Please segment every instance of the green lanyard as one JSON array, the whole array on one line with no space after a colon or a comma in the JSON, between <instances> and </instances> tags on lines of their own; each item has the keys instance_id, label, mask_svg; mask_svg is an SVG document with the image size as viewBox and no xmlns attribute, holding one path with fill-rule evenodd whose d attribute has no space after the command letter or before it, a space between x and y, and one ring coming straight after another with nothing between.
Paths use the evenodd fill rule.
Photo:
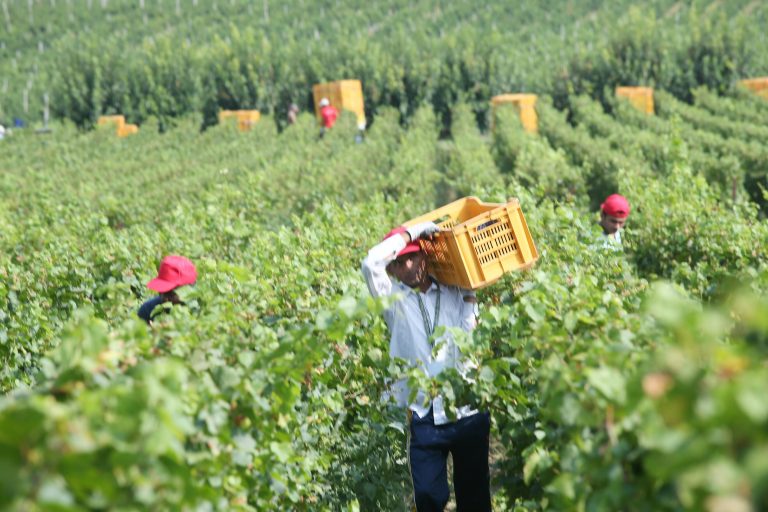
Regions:
<instances>
[{"instance_id":1,"label":"green lanyard","mask_svg":"<svg viewBox=\"0 0 768 512\"><path fill-rule=\"evenodd\" d=\"M438 284L436 284L437 288L437 294L435 306L434 323L431 323L429 317L426 307L419 293L417 293L417 297L421 314L427 336L430 337L433 335L438 323L440 311L440 288Z\"/></svg>"}]
</instances>

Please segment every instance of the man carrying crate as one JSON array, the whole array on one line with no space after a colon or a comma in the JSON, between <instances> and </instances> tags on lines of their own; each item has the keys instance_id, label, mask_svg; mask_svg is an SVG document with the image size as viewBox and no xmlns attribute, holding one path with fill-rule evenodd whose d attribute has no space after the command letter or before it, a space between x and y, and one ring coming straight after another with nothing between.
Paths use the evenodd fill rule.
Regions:
<instances>
[{"instance_id":1,"label":"man carrying crate","mask_svg":"<svg viewBox=\"0 0 768 512\"><path fill-rule=\"evenodd\" d=\"M460 355L449 330L436 339L432 339L437 327L458 328L471 333L477 322L477 304L474 292L440 284L429 275L425 256L418 242L419 237L429 238L440 230L433 222L426 222L408 228L399 227L387 234L382 242L371 249L362 263L362 271L372 296L379 297L397 294L400 298L385 311L384 316L391 333L390 357L403 359L424 371L431 378L449 368L464 370ZM408 455L417 512L442 511L450 498L447 477L447 455L452 453L454 468L454 486L458 511L479 512L491 510L489 466L488 462L489 448L490 417L488 413L471 410L469 406L459 407L456 421L450 421L446 413L443 397L438 396L428 402L426 392L419 390L413 403L408 404L409 391L404 382L399 382L392 388L399 405L407 406L409 422Z\"/></svg>"}]
</instances>

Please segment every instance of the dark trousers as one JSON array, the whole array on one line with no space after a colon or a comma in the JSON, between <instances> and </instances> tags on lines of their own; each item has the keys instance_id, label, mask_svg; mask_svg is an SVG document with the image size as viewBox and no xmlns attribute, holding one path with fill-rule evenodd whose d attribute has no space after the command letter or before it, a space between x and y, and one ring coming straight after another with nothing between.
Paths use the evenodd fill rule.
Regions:
<instances>
[{"instance_id":1,"label":"dark trousers","mask_svg":"<svg viewBox=\"0 0 768 512\"><path fill-rule=\"evenodd\" d=\"M447 480L447 457L450 452L453 459L453 478L458 512L483 512L491 510L489 463L489 446L490 414L482 412L445 425L435 425L431 408L427 415L421 419L414 413L410 423L410 432L408 452L416 508L418 512L442 512L449 499L449 488Z\"/></svg>"}]
</instances>

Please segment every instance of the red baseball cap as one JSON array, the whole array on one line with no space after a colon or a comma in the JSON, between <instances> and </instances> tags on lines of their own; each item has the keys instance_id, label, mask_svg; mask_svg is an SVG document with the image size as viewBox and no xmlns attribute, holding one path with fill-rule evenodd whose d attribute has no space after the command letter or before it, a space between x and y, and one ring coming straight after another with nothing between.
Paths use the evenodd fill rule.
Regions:
<instances>
[{"instance_id":1,"label":"red baseball cap","mask_svg":"<svg viewBox=\"0 0 768 512\"><path fill-rule=\"evenodd\" d=\"M397 257L407 254L421 251L421 247L418 241L411 240L397 255ZM400 226L395 228L385 235L384 240L385 240L399 234L403 234L407 231L404 226Z\"/></svg>"},{"instance_id":2,"label":"red baseball cap","mask_svg":"<svg viewBox=\"0 0 768 512\"><path fill-rule=\"evenodd\" d=\"M165 257L162 261L160 265L157 277L147 283L147 287L160 293L164 293L172 290L180 286L187 285L195 283L197 276L196 268L190 260L182 256L171 255Z\"/></svg>"},{"instance_id":3,"label":"red baseball cap","mask_svg":"<svg viewBox=\"0 0 768 512\"><path fill-rule=\"evenodd\" d=\"M630 212L630 206L627 200L624 196L617 194L612 194L607 197L600 207L605 214L618 218L627 218Z\"/></svg>"}]
</instances>

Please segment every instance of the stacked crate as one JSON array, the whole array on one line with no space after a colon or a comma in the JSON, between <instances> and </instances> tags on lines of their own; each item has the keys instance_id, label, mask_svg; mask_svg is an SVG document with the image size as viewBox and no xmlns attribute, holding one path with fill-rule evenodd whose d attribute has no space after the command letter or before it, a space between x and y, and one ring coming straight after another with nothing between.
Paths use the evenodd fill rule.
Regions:
<instances>
[{"instance_id":1,"label":"stacked crate","mask_svg":"<svg viewBox=\"0 0 768 512\"><path fill-rule=\"evenodd\" d=\"M100 116L97 121L97 126L104 126L112 124L115 125L116 132L125 126L125 119L123 115L109 115L107 116Z\"/></svg>"},{"instance_id":2,"label":"stacked crate","mask_svg":"<svg viewBox=\"0 0 768 512\"><path fill-rule=\"evenodd\" d=\"M118 129L117 133L118 137L124 137L138 133L139 129L137 125L133 124L125 124Z\"/></svg>"},{"instance_id":3,"label":"stacked crate","mask_svg":"<svg viewBox=\"0 0 768 512\"><path fill-rule=\"evenodd\" d=\"M100 126L114 125L116 133L118 137L125 137L137 133L139 129L137 125L133 124L127 124L123 115L109 115L107 116L100 116L97 121L97 125Z\"/></svg>"},{"instance_id":4,"label":"stacked crate","mask_svg":"<svg viewBox=\"0 0 768 512\"><path fill-rule=\"evenodd\" d=\"M260 110L224 110L219 112L219 123L222 124L229 119L232 119L236 120L239 131L249 131L253 125L255 125L260 119Z\"/></svg>"},{"instance_id":5,"label":"stacked crate","mask_svg":"<svg viewBox=\"0 0 768 512\"><path fill-rule=\"evenodd\" d=\"M768 99L768 77L761 77L759 78L747 79L739 81L739 84L745 87L763 98Z\"/></svg>"},{"instance_id":6,"label":"stacked crate","mask_svg":"<svg viewBox=\"0 0 768 512\"><path fill-rule=\"evenodd\" d=\"M317 84L313 86L313 94L316 116L321 120L319 103L322 98L327 98L332 106L340 111L345 110L353 112L356 115L358 127L362 129L366 126L366 121L361 81L357 80L342 80L333 82Z\"/></svg>"},{"instance_id":7,"label":"stacked crate","mask_svg":"<svg viewBox=\"0 0 768 512\"><path fill-rule=\"evenodd\" d=\"M526 131L532 133L538 133L538 127L537 125L538 121L535 105L537 100L537 96L533 94L505 94L494 96L491 100L492 110L495 110L498 106L505 105L510 105L514 106L518 113L521 123Z\"/></svg>"},{"instance_id":8,"label":"stacked crate","mask_svg":"<svg viewBox=\"0 0 768 512\"><path fill-rule=\"evenodd\" d=\"M638 110L647 114L654 114L653 88L647 87L616 87L616 97L628 99L631 104Z\"/></svg>"}]
</instances>

